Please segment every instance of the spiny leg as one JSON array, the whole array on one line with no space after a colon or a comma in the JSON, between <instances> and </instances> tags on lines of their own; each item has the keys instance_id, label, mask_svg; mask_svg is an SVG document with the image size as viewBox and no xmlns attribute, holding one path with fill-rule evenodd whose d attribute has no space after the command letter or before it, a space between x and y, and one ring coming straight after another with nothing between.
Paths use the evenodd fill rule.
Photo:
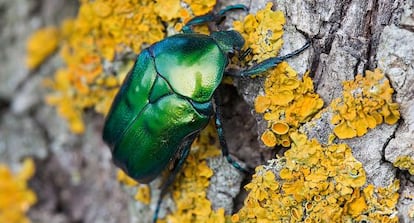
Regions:
<instances>
[{"instance_id":1,"label":"spiny leg","mask_svg":"<svg viewBox=\"0 0 414 223\"><path fill-rule=\"evenodd\" d=\"M177 164L174 167L166 182L162 185L161 192L159 197L157 203L154 215L153 216L153 223L157 223L158 216L162 201L163 198L168 191L169 187L173 182L176 176L181 169L189 154L191 147L192 144L195 138L196 134L195 134L191 136L183 143L182 148L181 154Z\"/></svg>"},{"instance_id":2,"label":"spiny leg","mask_svg":"<svg viewBox=\"0 0 414 223\"><path fill-rule=\"evenodd\" d=\"M203 23L213 22L220 23L223 19L224 18L226 13L233 10L241 10L248 11L248 10L247 6L240 4L234 4L236 5L232 5L228 6L221 10L216 14L210 13L200 16L195 17L188 21L182 29L183 33L191 33L192 31L191 26L196 25L205 24Z\"/></svg>"},{"instance_id":3,"label":"spiny leg","mask_svg":"<svg viewBox=\"0 0 414 223\"><path fill-rule=\"evenodd\" d=\"M247 174L252 174L253 172L252 170L241 167L240 164L231 158L229 152L226 140L225 141L224 131L221 120L221 115L220 104L219 102L220 100L217 94L214 94L214 99L216 103L215 110L215 122L218 135L221 148L222 152L222 154L230 164L238 170Z\"/></svg>"},{"instance_id":4,"label":"spiny leg","mask_svg":"<svg viewBox=\"0 0 414 223\"><path fill-rule=\"evenodd\" d=\"M255 75L266 71L271 68L276 66L283 61L287 59L295 56L299 54L309 47L310 45L310 40L308 39L307 41L301 48L294 51L286 55L278 57L273 57L265 60L245 70L244 70L237 72L227 72L226 75L238 77L246 77Z\"/></svg>"},{"instance_id":5,"label":"spiny leg","mask_svg":"<svg viewBox=\"0 0 414 223\"><path fill-rule=\"evenodd\" d=\"M246 57L252 53L252 50L249 46L249 48L241 52L238 58L240 62L241 61L244 60Z\"/></svg>"}]
</instances>

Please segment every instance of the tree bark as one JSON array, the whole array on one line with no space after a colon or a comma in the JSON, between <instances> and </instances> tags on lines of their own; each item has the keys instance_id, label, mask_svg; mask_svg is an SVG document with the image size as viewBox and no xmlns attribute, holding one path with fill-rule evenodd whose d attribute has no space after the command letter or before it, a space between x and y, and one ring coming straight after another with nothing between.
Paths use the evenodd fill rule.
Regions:
<instances>
[{"instance_id":1,"label":"tree bark","mask_svg":"<svg viewBox=\"0 0 414 223\"><path fill-rule=\"evenodd\" d=\"M36 159L37 172L31 184L39 199L38 204L30 210L30 216L33 222L63 223L68 222L140 222L141 217L131 216L128 209L134 209L138 216L150 219L149 207L136 207L130 195L126 194L115 179L115 169L112 164L110 152L101 141L103 118L93 114L86 115L88 124L85 133L79 136L71 134L63 120L59 118L54 110L42 102L46 92L41 82L63 64L57 54L52 56L38 69L30 71L21 64L25 54L25 41L34 30L47 25L57 25L65 18L75 16L78 5L74 2L61 0L15 1L0 0L0 115L0 163L6 163L13 168L17 167L23 157L30 156ZM379 186L386 186L394 179L401 179L400 199L398 207L400 222L411 222L408 214L413 205L414 178L406 171L401 171L392 165L400 155L414 158L414 36L414 1L405 0L383 0L347 1L331 0L319 1L281 0L273 2L275 8L284 12L287 20L285 28L284 45L280 54L284 55L300 47L305 42L298 29L310 36L312 40L310 49L296 58L289 60L289 64L301 74L309 70L316 91L328 106L333 99L341 97L343 81L352 79L358 74L378 67L382 70L395 90L394 99L400 106L401 118L395 126L383 124L371 130L364 136L338 142L347 144L353 149L353 154L363 165L367 173L367 182ZM224 87L224 126L230 149L239 148L237 157L250 166L258 166L273 157L275 152L264 149L259 137L266 127L266 123L261 116L253 112L254 100L262 90L263 78L235 80L236 89ZM242 199L233 200L238 194L243 177L230 168L219 166L225 159L211 161L211 167L219 178L212 179L209 197L214 207L224 207L228 210L243 203ZM327 143L329 135L333 129L329 116L321 116L316 126L305 125L304 130L309 138L315 138L322 143ZM219 1L216 10L226 5L240 3L248 5L252 13L264 7L268 1L261 0ZM229 188L219 183L234 177L236 192L219 193ZM229 16L226 26L239 14ZM231 202L220 202L227 199Z\"/></svg>"}]
</instances>

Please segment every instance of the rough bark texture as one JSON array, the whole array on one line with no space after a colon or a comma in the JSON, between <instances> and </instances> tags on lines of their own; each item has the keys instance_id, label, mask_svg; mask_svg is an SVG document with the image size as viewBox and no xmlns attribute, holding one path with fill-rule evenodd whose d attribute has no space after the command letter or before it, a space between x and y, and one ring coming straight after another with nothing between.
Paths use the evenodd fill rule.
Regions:
<instances>
[{"instance_id":1,"label":"rough bark texture","mask_svg":"<svg viewBox=\"0 0 414 223\"><path fill-rule=\"evenodd\" d=\"M115 179L115 170L108 150L101 140L103 118L93 114L86 116L88 124L84 135L76 136L69 132L65 123L57 116L55 111L43 103L45 91L41 84L44 77L50 77L56 68L62 65L58 55L51 56L38 70L30 72L22 65L25 54L25 40L36 28L59 23L62 19L76 15L77 1L51 0L30 1L26 0L0 0L0 110L0 162L15 167L24 156L35 156L37 171L31 185L38 195L39 201L30 211L30 217L35 222L65 223L70 222L141 222L152 217L148 207L132 207L136 204ZM309 50L288 62L300 73L310 70L316 89L327 105L342 93L342 81L353 79L356 74L378 67L386 74L395 90L395 99L400 105L401 119L397 125L389 126L384 124L368 132L365 136L342 141L350 145L356 158L362 162L367 173L369 183L379 186L386 186L395 178L401 179L401 194L398 206L401 222L410 222L406 211L414 204L412 199L414 188L413 178L405 171L400 171L391 165L398 156L405 155L414 158L414 43L414 1L405 0L369 0L365 1L313 0L309 1L289 0L274 1L274 6L285 13L287 20L285 42L282 55L300 47L304 42L302 35L295 30L300 30L312 37L312 46ZM261 91L262 78L236 80L236 91L227 87L224 102L224 125L229 147L237 150L237 158L253 167L272 157L272 152L260 147L259 137L267 123L252 110L254 99ZM214 207L225 207L229 213L234 206L233 199L239 192L242 176L229 169L224 159L210 161L215 174L209 195ZM328 135L332 130L329 114L325 114L312 126L304 126L309 138L316 138L322 143L327 142ZM265 6L267 0L243 1L220 1L217 7L237 3L249 5L252 13ZM233 188L217 184L232 181ZM129 209L134 210L135 215L130 215ZM154 197L160 192L153 190ZM172 203L166 199L165 206Z\"/></svg>"}]
</instances>

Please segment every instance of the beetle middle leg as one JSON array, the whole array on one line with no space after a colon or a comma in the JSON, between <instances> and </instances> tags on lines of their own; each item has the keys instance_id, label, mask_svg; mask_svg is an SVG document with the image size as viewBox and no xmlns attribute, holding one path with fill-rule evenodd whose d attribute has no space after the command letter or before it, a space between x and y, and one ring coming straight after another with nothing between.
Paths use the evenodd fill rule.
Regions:
<instances>
[{"instance_id":1,"label":"beetle middle leg","mask_svg":"<svg viewBox=\"0 0 414 223\"><path fill-rule=\"evenodd\" d=\"M230 164L238 170L245 173L249 175L253 173L253 171L252 170L241 167L239 163L232 158L230 156L226 140L225 141L224 131L221 120L221 113L220 109L219 102L220 101L217 94L214 94L214 101L216 102L215 111L215 122L220 145L221 146L222 154Z\"/></svg>"},{"instance_id":2,"label":"beetle middle leg","mask_svg":"<svg viewBox=\"0 0 414 223\"><path fill-rule=\"evenodd\" d=\"M189 154L191 147L192 144L197 134L193 134L183 143L181 153L177 163L169 175L165 183L163 184L161 188L161 192L159 198L158 197L156 208L153 217L153 223L157 223L158 216L162 201L163 198L168 191L169 188L174 181L175 178L178 173L181 169Z\"/></svg>"}]
</instances>

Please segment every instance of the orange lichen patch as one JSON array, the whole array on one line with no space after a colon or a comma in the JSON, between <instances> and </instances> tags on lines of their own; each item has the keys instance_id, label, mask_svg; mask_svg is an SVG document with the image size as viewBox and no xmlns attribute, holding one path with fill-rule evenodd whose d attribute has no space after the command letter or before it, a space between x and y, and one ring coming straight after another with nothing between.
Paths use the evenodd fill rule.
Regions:
<instances>
[{"instance_id":1,"label":"orange lichen patch","mask_svg":"<svg viewBox=\"0 0 414 223\"><path fill-rule=\"evenodd\" d=\"M338 137L343 139L344 138L351 138L356 136L357 135L357 131L349 126L346 122L343 122L341 123L335 127L334 132Z\"/></svg>"},{"instance_id":2,"label":"orange lichen patch","mask_svg":"<svg viewBox=\"0 0 414 223\"><path fill-rule=\"evenodd\" d=\"M27 49L26 66L30 69L36 68L49 56L57 49L59 40L59 30L54 27L48 27L39 30L32 34L27 41Z\"/></svg>"},{"instance_id":3,"label":"orange lichen patch","mask_svg":"<svg viewBox=\"0 0 414 223\"><path fill-rule=\"evenodd\" d=\"M331 123L335 125L334 132L338 138L343 139L359 136L366 134L369 128L371 129L384 122L391 125L396 123L400 116L398 109L398 104L394 103L392 99L392 94L394 91L390 85L389 81L378 68L373 71L366 71L365 77L359 74L355 77L355 80L347 81L343 82L343 96L334 100L333 101L330 106L334 114L332 118Z\"/></svg>"},{"instance_id":4,"label":"orange lichen patch","mask_svg":"<svg viewBox=\"0 0 414 223\"><path fill-rule=\"evenodd\" d=\"M279 135L283 135L287 133L289 129L289 127L286 123L282 122L276 122L274 123L273 123L271 127L272 131Z\"/></svg>"},{"instance_id":5,"label":"orange lichen patch","mask_svg":"<svg viewBox=\"0 0 414 223\"><path fill-rule=\"evenodd\" d=\"M158 0L156 4L155 5L155 12L159 15L162 20L167 21L171 21L169 20L180 18L180 15L182 15L181 11L182 9L180 4L180 0Z\"/></svg>"},{"instance_id":6,"label":"orange lichen patch","mask_svg":"<svg viewBox=\"0 0 414 223\"><path fill-rule=\"evenodd\" d=\"M412 175L414 175L414 158L413 158L409 156L399 156L393 163L394 166L402 170L408 170L408 172Z\"/></svg>"},{"instance_id":7,"label":"orange lichen patch","mask_svg":"<svg viewBox=\"0 0 414 223\"><path fill-rule=\"evenodd\" d=\"M277 141L275 134L271 131L270 130L266 130L262 135L261 138L262 142L268 147L274 147L276 145Z\"/></svg>"},{"instance_id":8,"label":"orange lichen patch","mask_svg":"<svg viewBox=\"0 0 414 223\"><path fill-rule=\"evenodd\" d=\"M244 50L249 48L252 50L251 54L246 57L244 61L249 61L249 64L255 63L271 57L275 57L278 53L283 44L282 36L283 34L283 26L285 23L285 19L282 11L272 11L272 3L268 3L264 9L259 11L255 14L250 14L245 17L243 21L236 21L233 23L234 29L241 33L246 42L245 43Z\"/></svg>"},{"instance_id":9,"label":"orange lichen patch","mask_svg":"<svg viewBox=\"0 0 414 223\"><path fill-rule=\"evenodd\" d=\"M95 106L95 111L105 114L109 109L112 99L118 90L115 86L119 86L119 82L114 76L109 76L97 79L97 86L91 88L86 85L82 85L82 82L74 82L74 81L70 79L71 72L66 69L60 69L56 72L54 80L45 80L44 85L55 91L45 97L48 104L56 106L58 114L67 120L71 131L75 133L82 133L85 127L82 118L84 109ZM78 86L76 93L74 87ZM79 86L73 84L78 83L81 85ZM107 85L107 89L102 87Z\"/></svg>"},{"instance_id":10,"label":"orange lichen patch","mask_svg":"<svg viewBox=\"0 0 414 223\"><path fill-rule=\"evenodd\" d=\"M141 49L141 45L152 43L164 37L164 29L153 9L155 4L151 1L109 1L100 0L96 1L82 1L77 18L63 23L61 30L63 40L60 54L67 66L58 70L53 80L47 80L47 86L53 90L46 98L46 102L57 107L59 115L68 120L70 128L74 133L80 133L84 131L82 116L85 109L92 108L101 113L106 113L122 79L123 73L116 77L105 73L103 66L104 61L112 61L116 53L120 53L128 49L133 49L137 54Z\"/></svg>"},{"instance_id":11,"label":"orange lichen patch","mask_svg":"<svg viewBox=\"0 0 414 223\"><path fill-rule=\"evenodd\" d=\"M204 0L160 0L156 1L154 10L156 14L158 14L163 21L168 23L167 25L170 27L175 27L175 31L180 31L184 24L190 20L194 16L198 16L203 15L211 11L217 2L214 0L202 1Z\"/></svg>"},{"instance_id":12,"label":"orange lichen patch","mask_svg":"<svg viewBox=\"0 0 414 223\"><path fill-rule=\"evenodd\" d=\"M192 11L196 16L201 15L203 15L209 12L213 9L216 4L216 0L184 0L182 1L189 5Z\"/></svg>"},{"instance_id":13,"label":"orange lichen patch","mask_svg":"<svg viewBox=\"0 0 414 223\"><path fill-rule=\"evenodd\" d=\"M139 184L138 189L134 197L135 199L135 200L139 201L144 204L148 205L150 204L151 198L150 187L147 185L140 185Z\"/></svg>"},{"instance_id":14,"label":"orange lichen patch","mask_svg":"<svg viewBox=\"0 0 414 223\"><path fill-rule=\"evenodd\" d=\"M20 170L17 174L13 174L10 170L6 165L0 164L0 222L27 223L31 222L25 215L29 208L35 203L37 199L35 193L28 187L27 182L34 174L35 168L34 163L32 159L25 159L22 166Z\"/></svg>"},{"instance_id":15,"label":"orange lichen patch","mask_svg":"<svg viewBox=\"0 0 414 223\"><path fill-rule=\"evenodd\" d=\"M398 200L399 181L395 181L385 188L376 188L372 185L368 185L364 188L366 181L366 175L361 163L353 157L351 149L345 144L322 146L315 140L308 140L305 135L291 133L292 142L291 149L286 152L284 156L271 161L268 166L258 166L251 182L245 186L249 193L242 209L231 217L232 222L358 222L364 219L369 222L397 222L396 211L396 204Z\"/></svg>"},{"instance_id":16,"label":"orange lichen patch","mask_svg":"<svg viewBox=\"0 0 414 223\"><path fill-rule=\"evenodd\" d=\"M291 144L290 138L288 134L284 134L286 135L282 135L280 138L281 144L283 147L289 147Z\"/></svg>"},{"instance_id":17,"label":"orange lichen patch","mask_svg":"<svg viewBox=\"0 0 414 223\"><path fill-rule=\"evenodd\" d=\"M149 205L151 200L151 196L150 189L149 185L144 184L140 184L135 180L127 175L123 171L119 169L117 173L117 180L128 187L135 187L137 190L134 196L134 199L144 204Z\"/></svg>"},{"instance_id":18,"label":"orange lichen patch","mask_svg":"<svg viewBox=\"0 0 414 223\"><path fill-rule=\"evenodd\" d=\"M370 222L388 222L395 223L399 222L398 220L396 208L395 208L399 198L399 194L398 192L400 184L398 180L394 180L389 186L385 187L380 187L376 188L372 185L369 185L362 191L361 196L363 196L368 206L367 211L360 213L362 214L358 216L354 219L359 222L363 220Z\"/></svg>"},{"instance_id":19,"label":"orange lichen patch","mask_svg":"<svg viewBox=\"0 0 414 223\"><path fill-rule=\"evenodd\" d=\"M130 187L134 186L138 186L139 185L137 181L130 177L126 174L125 173L125 172L119 169L117 173L117 180L122 183L126 185L126 186L130 186Z\"/></svg>"},{"instance_id":20,"label":"orange lichen patch","mask_svg":"<svg viewBox=\"0 0 414 223\"><path fill-rule=\"evenodd\" d=\"M268 108L271 104L271 102L270 98L260 95L256 97L255 104L255 111L259 113L264 113Z\"/></svg>"},{"instance_id":21,"label":"orange lichen patch","mask_svg":"<svg viewBox=\"0 0 414 223\"><path fill-rule=\"evenodd\" d=\"M368 209L368 205L366 204L365 197L360 195L361 193L361 191L359 190L355 190L351 197L351 199L347 202L345 207L346 207L347 212L354 218L359 216Z\"/></svg>"},{"instance_id":22,"label":"orange lichen patch","mask_svg":"<svg viewBox=\"0 0 414 223\"><path fill-rule=\"evenodd\" d=\"M93 108L97 113L106 114L121 82L134 62L124 58L126 54L132 51L137 54L145 47L164 38L166 34L165 23L167 28L177 26L181 23L189 20L192 16L204 14L204 11L211 11L216 1L179 1L123 0L108 1L104 0L82 0L77 17L74 19L63 22L59 30L49 31L42 31L35 35L29 42L29 66L37 66L40 56L36 56L41 52L34 47L42 46L42 50L45 50L45 45L38 42L46 42L53 45L55 50L57 42L56 38L52 38L50 33L60 33L60 54L66 66L56 72L54 78L46 81L46 86L53 91L46 98L47 103L56 107L60 116L66 119L72 132L81 134L84 130L84 124L82 118L85 109Z\"/></svg>"},{"instance_id":23,"label":"orange lichen patch","mask_svg":"<svg viewBox=\"0 0 414 223\"><path fill-rule=\"evenodd\" d=\"M206 191L209 185L209 179L213 174L212 170L208 167L206 160L211 157L217 156L221 154L218 143L217 134L213 125L209 125L206 129L203 130L192 146L191 151L186 163L183 165L183 169L178 174L173 186L173 190L172 195L176 205L176 210L172 213L166 216L167 222L225 222L224 209L212 210L210 201L206 198ZM217 139L212 142L212 138Z\"/></svg>"},{"instance_id":24,"label":"orange lichen patch","mask_svg":"<svg viewBox=\"0 0 414 223\"><path fill-rule=\"evenodd\" d=\"M314 92L312 80L305 74L301 80L297 79L297 74L286 62L282 62L274 69L269 71L264 85L265 95L258 96L255 101L255 108L257 113L263 113L264 119L268 121L269 129L276 134L276 145L289 146L290 144L290 140L288 136L290 132L295 132L302 122L304 123L310 120L323 106L323 100ZM263 139L268 139L269 134L266 130L262 137L262 140L268 147L269 143L269 139L266 143Z\"/></svg>"}]
</instances>

